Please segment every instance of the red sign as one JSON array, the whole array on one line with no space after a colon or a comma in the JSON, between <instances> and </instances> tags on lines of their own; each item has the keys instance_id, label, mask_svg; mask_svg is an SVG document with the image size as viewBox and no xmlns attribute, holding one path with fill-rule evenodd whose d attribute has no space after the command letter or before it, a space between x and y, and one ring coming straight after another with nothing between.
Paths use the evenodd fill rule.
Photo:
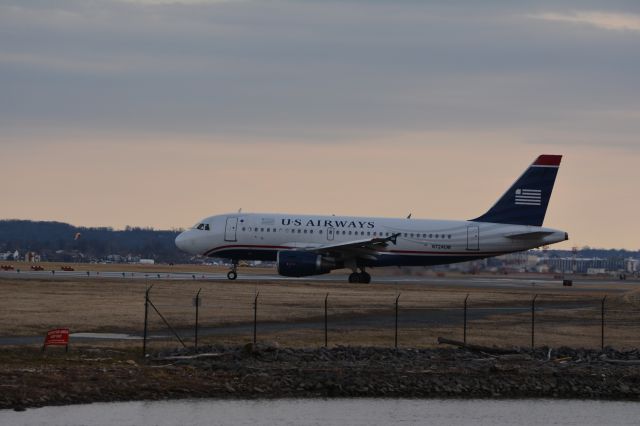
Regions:
<instances>
[{"instance_id":1,"label":"red sign","mask_svg":"<svg viewBox=\"0 0 640 426\"><path fill-rule=\"evenodd\" d=\"M52 345L58 345L67 346L69 342L69 328L59 328L61 329L56 329L48 331L44 343L44 347Z\"/></svg>"}]
</instances>

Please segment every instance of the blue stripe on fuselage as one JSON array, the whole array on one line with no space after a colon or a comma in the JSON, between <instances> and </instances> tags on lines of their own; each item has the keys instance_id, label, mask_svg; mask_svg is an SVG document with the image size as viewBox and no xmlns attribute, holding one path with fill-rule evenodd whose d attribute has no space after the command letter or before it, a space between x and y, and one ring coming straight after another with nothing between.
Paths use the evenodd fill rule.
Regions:
<instances>
[{"instance_id":1,"label":"blue stripe on fuselage","mask_svg":"<svg viewBox=\"0 0 640 426\"><path fill-rule=\"evenodd\" d=\"M394 254L383 254L379 255L377 260L369 260L361 259L357 261L359 265L371 267L400 266L429 266L456 263L481 259L501 254L499 253L474 253L467 255L434 255L430 254L420 255ZM234 260L251 260L276 261L278 250L252 249L225 249L208 255L214 257L228 258Z\"/></svg>"}]
</instances>

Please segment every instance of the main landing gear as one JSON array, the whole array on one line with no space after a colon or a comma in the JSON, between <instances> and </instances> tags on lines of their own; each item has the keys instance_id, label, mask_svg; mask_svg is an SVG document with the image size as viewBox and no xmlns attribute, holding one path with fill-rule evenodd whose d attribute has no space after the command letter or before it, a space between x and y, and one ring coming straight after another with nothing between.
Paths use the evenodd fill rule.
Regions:
<instances>
[{"instance_id":1,"label":"main landing gear","mask_svg":"<svg viewBox=\"0 0 640 426\"><path fill-rule=\"evenodd\" d=\"M230 280L235 280L237 277L237 267L238 263L234 261L231 269L227 274L227 278Z\"/></svg>"},{"instance_id":2,"label":"main landing gear","mask_svg":"<svg viewBox=\"0 0 640 426\"><path fill-rule=\"evenodd\" d=\"M371 278L370 274L369 274L362 269L361 268L361 272L354 272L349 275L349 283L362 283L367 284L371 282Z\"/></svg>"}]
</instances>

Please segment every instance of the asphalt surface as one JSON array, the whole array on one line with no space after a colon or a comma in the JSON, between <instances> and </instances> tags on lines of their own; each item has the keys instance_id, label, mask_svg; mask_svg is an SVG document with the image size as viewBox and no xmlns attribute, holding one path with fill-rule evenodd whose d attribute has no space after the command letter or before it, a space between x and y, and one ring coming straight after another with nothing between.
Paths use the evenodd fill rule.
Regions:
<instances>
[{"instance_id":1,"label":"asphalt surface","mask_svg":"<svg viewBox=\"0 0 640 426\"><path fill-rule=\"evenodd\" d=\"M380 283L389 284L424 284L447 287L510 288L537 287L547 289L562 288L562 281L558 279L540 278L510 277L501 276L491 277L432 277L377 275L372 274L372 284ZM39 271L23 270L19 271L0 271L0 278L22 278L26 279L43 278L61 278L110 279L182 281L188 280L227 281L226 273L191 273L187 272L171 273L143 272L104 272L68 271ZM348 282L348 274L328 274L301 278L285 277L275 274L245 274L239 273L236 281L284 281L325 282ZM577 292L584 291L603 290L615 292L627 291L619 288L612 288L612 284L618 285L622 281L606 280L574 280L574 286L572 290Z\"/></svg>"}]
</instances>

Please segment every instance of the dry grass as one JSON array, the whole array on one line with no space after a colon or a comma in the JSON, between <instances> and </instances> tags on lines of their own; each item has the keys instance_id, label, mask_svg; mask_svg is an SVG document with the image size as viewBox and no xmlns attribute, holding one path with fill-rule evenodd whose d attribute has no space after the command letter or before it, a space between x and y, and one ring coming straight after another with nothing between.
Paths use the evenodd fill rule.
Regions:
<instances>
[{"instance_id":1,"label":"dry grass","mask_svg":"<svg viewBox=\"0 0 640 426\"><path fill-rule=\"evenodd\" d=\"M33 263L21 262L3 261L2 264L8 264L17 269L28 270L34 265L42 266L46 271L54 270L58 271L64 266L72 267L75 271L108 272L138 272L161 273L183 273L187 272L202 273L218 273L227 272L230 268L219 266L209 266L194 264L178 264L174 265L162 264L155 264L151 265L143 264L137 264L115 263L110 264L88 263L43 262ZM273 268L240 267L239 271L244 274L254 274L269 273L273 272Z\"/></svg>"},{"instance_id":2,"label":"dry grass","mask_svg":"<svg viewBox=\"0 0 640 426\"><path fill-rule=\"evenodd\" d=\"M536 344L586 346L600 346L600 313L598 301L604 294L601 290L577 292L573 289L553 288L484 289L476 286L447 288L425 284L386 284L364 285L333 282L249 281L150 281L103 279L0 279L0 336L41 335L50 328L64 326L75 332L103 331L140 333L143 325L145 288L152 283L151 300L175 328L189 328L193 326L194 314L192 299L201 287L203 302L200 312L200 322L203 327L252 322L254 296L259 292L258 318L260 322L283 322L316 321L322 323L325 294L329 294L329 344L393 346L394 331L387 321L384 326L376 327L355 321L362 315L371 315L384 312L387 318L392 314L395 298L400 293L401 316L399 342L401 346L424 347L434 345L438 335L462 339L462 309L464 297L469 294L469 309L485 307L528 307L533 293L538 293L537 333ZM530 313L521 310L515 313L498 314L469 321L468 338L472 343L528 346L530 342ZM640 337L634 324L640 324L640 311L635 291L608 298L606 342L621 347L640 345ZM321 327L304 328L293 325L279 331L267 332L259 329L259 340L275 342L289 346L318 346L324 344L324 332ZM403 324L403 315L407 316L411 309L427 309L450 311L451 319L442 323ZM203 337L201 342L245 343L251 339L251 333L243 332L239 334ZM161 320L152 312L149 318L151 330L165 330ZM330 323L341 318L354 318L354 327L336 327ZM561 302L579 304L579 309L553 309L553 303ZM140 344L108 342L100 345L121 346ZM176 343L154 342L153 347ZM422 314L429 318L429 311Z\"/></svg>"}]
</instances>

